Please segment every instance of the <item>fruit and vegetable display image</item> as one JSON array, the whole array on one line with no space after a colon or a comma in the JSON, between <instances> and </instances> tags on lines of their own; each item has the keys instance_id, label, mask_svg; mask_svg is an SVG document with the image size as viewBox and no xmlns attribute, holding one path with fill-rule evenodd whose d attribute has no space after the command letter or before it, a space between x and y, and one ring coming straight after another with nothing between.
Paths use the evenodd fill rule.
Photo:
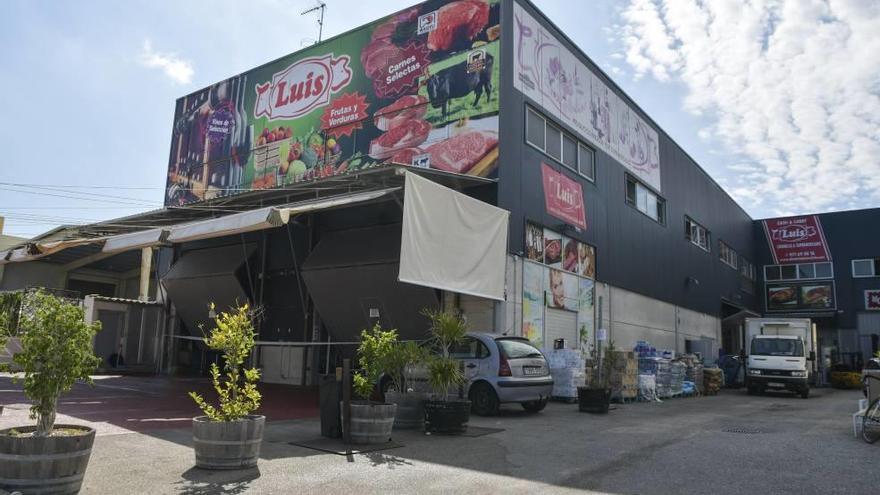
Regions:
<instances>
[{"instance_id":1,"label":"fruit and vegetable display image","mask_svg":"<svg viewBox=\"0 0 880 495\"><path fill-rule=\"evenodd\" d=\"M500 21L500 0L432 0L415 6L177 100L165 204L177 206L251 191L283 187L391 164L435 169L451 173L490 177L497 173Z\"/></svg>"}]
</instances>

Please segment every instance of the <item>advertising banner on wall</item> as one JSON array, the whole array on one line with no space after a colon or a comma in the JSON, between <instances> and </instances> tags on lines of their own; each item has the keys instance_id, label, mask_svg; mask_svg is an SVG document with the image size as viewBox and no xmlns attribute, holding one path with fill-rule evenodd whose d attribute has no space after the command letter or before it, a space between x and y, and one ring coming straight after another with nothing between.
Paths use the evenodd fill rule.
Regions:
<instances>
[{"instance_id":1,"label":"advertising banner on wall","mask_svg":"<svg viewBox=\"0 0 880 495\"><path fill-rule=\"evenodd\" d=\"M426 2L193 93L177 101L169 163L165 205L180 205L262 189L268 189L351 173L391 163L486 177L493 176L497 162L499 82L500 0L459 0Z\"/></svg>"},{"instance_id":2,"label":"advertising banner on wall","mask_svg":"<svg viewBox=\"0 0 880 495\"><path fill-rule=\"evenodd\" d=\"M580 182L571 179L542 162L542 174L546 211L553 216L582 230L586 230L586 219L583 190Z\"/></svg>"},{"instance_id":3,"label":"advertising banner on wall","mask_svg":"<svg viewBox=\"0 0 880 495\"><path fill-rule=\"evenodd\" d=\"M836 309L835 292L833 282L811 282L809 283L772 284L767 285L766 303L768 311L816 311Z\"/></svg>"},{"instance_id":4,"label":"advertising banner on wall","mask_svg":"<svg viewBox=\"0 0 880 495\"><path fill-rule=\"evenodd\" d=\"M763 221L765 233L774 258L775 264L785 264L801 262L831 261L831 256L818 216L803 216L767 219Z\"/></svg>"},{"instance_id":5,"label":"advertising banner on wall","mask_svg":"<svg viewBox=\"0 0 880 495\"><path fill-rule=\"evenodd\" d=\"M873 290L865 290L865 310L880 311L880 289Z\"/></svg>"},{"instance_id":6,"label":"advertising banner on wall","mask_svg":"<svg viewBox=\"0 0 880 495\"><path fill-rule=\"evenodd\" d=\"M518 4L514 2L514 87L539 104L547 114L572 128L588 141L617 160L640 180L660 192L661 184L658 133L596 76L571 52Z\"/></svg>"}]
</instances>

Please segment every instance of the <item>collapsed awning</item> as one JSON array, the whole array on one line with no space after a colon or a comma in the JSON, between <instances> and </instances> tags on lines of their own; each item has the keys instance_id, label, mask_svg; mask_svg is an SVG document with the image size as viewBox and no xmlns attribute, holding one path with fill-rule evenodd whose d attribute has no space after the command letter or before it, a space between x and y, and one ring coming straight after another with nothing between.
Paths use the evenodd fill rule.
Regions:
<instances>
[{"instance_id":1,"label":"collapsed awning","mask_svg":"<svg viewBox=\"0 0 880 495\"><path fill-rule=\"evenodd\" d=\"M353 194L275 207L269 207L208 220L172 227L167 239L169 242L178 243L245 233L260 230L282 226L287 223L291 217L300 214L374 200L399 190L399 186L373 191L360 192Z\"/></svg>"},{"instance_id":2,"label":"collapsed awning","mask_svg":"<svg viewBox=\"0 0 880 495\"><path fill-rule=\"evenodd\" d=\"M74 239L59 241L30 243L15 249L8 253L6 257L6 262L23 262L36 260L48 256L66 249L84 245L104 242L104 238L86 238L84 239Z\"/></svg>"},{"instance_id":3,"label":"collapsed awning","mask_svg":"<svg viewBox=\"0 0 880 495\"><path fill-rule=\"evenodd\" d=\"M504 300L509 212L431 181L416 174L406 172L399 277L399 281L497 300Z\"/></svg>"},{"instance_id":4,"label":"collapsed awning","mask_svg":"<svg viewBox=\"0 0 880 495\"><path fill-rule=\"evenodd\" d=\"M158 228L114 236L106 238L101 252L107 254L160 245L166 238L168 234L167 229Z\"/></svg>"}]
</instances>

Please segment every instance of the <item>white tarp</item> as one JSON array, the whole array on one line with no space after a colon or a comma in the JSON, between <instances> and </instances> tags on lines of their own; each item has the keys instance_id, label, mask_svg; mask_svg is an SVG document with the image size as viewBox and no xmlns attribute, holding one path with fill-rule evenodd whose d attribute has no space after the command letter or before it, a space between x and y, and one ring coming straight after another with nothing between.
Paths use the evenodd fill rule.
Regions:
<instances>
[{"instance_id":1,"label":"white tarp","mask_svg":"<svg viewBox=\"0 0 880 495\"><path fill-rule=\"evenodd\" d=\"M505 272L509 217L509 212L455 191L407 171L406 177L399 275L399 281L497 300L504 300Z\"/></svg>"},{"instance_id":2,"label":"white tarp","mask_svg":"<svg viewBox=\"0 0 880 495\"><path fill-rule=\"evenodd\" d=\"M112 253L153 246L161 244L167 234L167 230L160 228L156 228L147 230L107 237L102 250L103 253Z\"/></svg>"}]
</instances>

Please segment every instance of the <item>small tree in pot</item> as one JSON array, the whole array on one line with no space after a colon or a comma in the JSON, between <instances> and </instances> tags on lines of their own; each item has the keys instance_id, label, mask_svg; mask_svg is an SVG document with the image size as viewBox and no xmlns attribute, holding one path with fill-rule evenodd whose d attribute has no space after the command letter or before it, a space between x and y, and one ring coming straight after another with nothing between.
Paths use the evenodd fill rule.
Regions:
<instances>
[{"instance_id":1,"label":"small tree in pot","mask_svg":"<svg viewBox=\"0 0 880 495\"><path fill-rule=\"evenodd\" d=\"M412 341L406 342L396 342L392 347L385 361L385 377L382 382L385 401L397 404L397 409L393 428L400 429L406 429L421 428L424 423L424 401L428 398L426 393L414 389L417 383L412 383L410 379L425 362L428 355L425 348Z\"/></svg>"},{"instance_id":2,"label":"small tree in pot","mask_svg":"<svg viewBox=\"0 0 880 495\"><path fill-rule=\"evenodd\" d=\"M453 346L463 341L467 331L467 325L461 317L449 312L426 310L422 313L431 320L431 332L435 348L439 351L437 355L429 358L427 363L429 382L435 393L433 399L425 403L425 432L460 433L466 430L469 419L471 404L469 400L450 396L450 391L465 384L466 380L460 362L451 357L450 351Z\"/></svg>"},{"instance_id":3,"label":"small tree in pot","mask_svg":"<svg viewBox=\"0 0 880 495\"><path fill-rule=\"evenodd\" d=\"M224 375L216 363L212 363L210 371L214 388L219 398L217 407L210 404L200 395L194 392L188 393L205 415L193 419L195 459L197 467L208 469L242 469L257 466L265 422L265 416L252 414L260 406L261 396L256 387L260 372L255 368L245 368L245 363L255 344L256 333L252 322L253 314L246 304L228 313L224 312L215 318L215 325L205 342L208 348L222 352Z\"/></svg>"},{"instance_id":4,"label":"small tree in pot","mask_svg":"<svg viewBox=\"0 0 880 495\"><path fill-rule=\"evenodd\" d=\"M36 426L25 426L0 431L0 454L4 459L0 464L0 488L45 493L78 493L87 465L95 434L95 429L83 426L55 424L57 404L60 394L70 391L77 380L91 384L90 374L96 370L101 360L92 353L92 339L100 327L100 323L85 323L83 309L77 304L38 290L25 296L19 322L21 351L13 356L13 362L23 374L24 392L34 403L30 409L30 417L36 420ZM10 330L5 324L5 333Z\"/></svg>"},{"instance_id":5,"label":"small tree in pot","mask_svg":"<svg viewBox=\"0 0 880 495\"><path fill-rule=\"evenodd\" d=\"M357 351L360 369L353 377L353 386L355 394L362 398L362 401L354 401L350 404L351 418L351 427L350 438L353 443L365 444L390 442L397 407L395 403L375 402L370 400L382 374L388 367L395 348L398 344L396 330L384 330L378 323L371 329L362 331L360 344Z\"/></svg>"},{"instance_id":6,"label":"small tree in pot","mask_svg":"<svg viewBox=\"0 0 880 495\"><path fill-rule=\"evenodd\" d=\"M591 377L590 381L584 387L578 387L578 404L580 412L586 412L604 414L608 412L610 403L611 391L609 383L614 363L615 348L612 340L604 350L596 353L598 363L590 375Z\"/></svg>"}]
</instances>

